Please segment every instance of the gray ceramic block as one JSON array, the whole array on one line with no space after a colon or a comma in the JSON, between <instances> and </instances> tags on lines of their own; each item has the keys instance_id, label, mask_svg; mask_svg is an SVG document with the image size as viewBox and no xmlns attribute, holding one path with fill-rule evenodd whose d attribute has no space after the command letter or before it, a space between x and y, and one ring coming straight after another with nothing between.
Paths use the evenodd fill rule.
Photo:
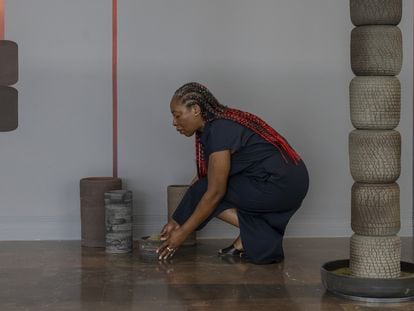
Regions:
<instances>
[{"instance_id":1,"label":"gray ceramic block","mask_svg":"<svg viewBox=\"0 0 414 311\"><path fill-rule=\"evenodd\" d=\"M18 92L15 88L11 87L4 86L0 86L0 132L7 132L15 130L18 126Z\"/></svg>"},{"instance_id":2,"label":"gray ceramic block","mask_svg":"<svg viewBox=\"0 0 414 311\"><path fill-rule=\"evenodd\" d=\"M398 78L389 76L360 76L353 79L350 84L349 91L350 103L351 121L354 127L358 129L370 129L391 130L398 126L400 120L401 100L401 87Z\"/></svg>"},{"instance_id":3,"label":"gray ceramic block","mask_svg":"<svg viewBox=\"0 0 414 311\"><path fill-rule=\"evenodd\" d=\"M402 15L402 0L350 0L350 14L352 22L355 26L370 25L396 25L400 23Z\"/></svg>"},{"instance_id":4,"label":"gray ceramic block","mask_svg":"<svg viewBox=\"0 0 414 311\"><path fill-rule=\"evenodd\" d=\"M354 234L351 238L350 247L350 267L352 275L356 277L371 278L395 278L400 276L401 272L400 266L401 254L401 242L399 236L373 237Z\"/></svg>"},{"instance_id":5,"label":"gray ceramic block","mask_svg":"<svg viewBox=\"0 0 414 311\"><path fill-rule=\"evenodd\" d=\"M380 76L378 75L390 76L399 75L402 65L402 37L401 30L395 26L375 25L373 26L362 26L354 28L351 33L351 67L355 75L360 76Z\"/></svg>"},{"instance_id":6,"label":"gray ceramic block","mask_svg":"<svg viewBox=\"0 0 414 311\"><path fill-rule=\"evenodd\" d=\"M374 184L354 183L351 193L351 222L352 230L359 235L380 236L388 236L397 234L400 229L400 191L397 183L387 184Z\"/></svg>"},{"instance_id":7,"label":"gray ceramic block","mask_svg":"<svg viewBox=\"0 0 414 311\"><path fill-rule=\"evenodd\" d=\"M105 210L106 236L106 252L111 253L124 253L132 251L132 192L127 190L112 190L114 191L109 191L104 194Z\"/></svg>"},{"instance_id":8,"label":"gray ceramic block","mask_svg":"<svg viewBox=\"0 0 414 311\"><path fill-rule=\"evenodd\" d=\"M16 43L12 41L6 40L0 40L0 85L7 86L15 84L18 80L18 47Z\"/></svg>"},{"instance_id":9,"label":"gray ceramic block","mask_svg":"<svg viewBox=\"0 0 414 311\"><path fill-rule=\"evenodd\" d=\"M401 137L398 131L390 130L386 130L382 131L376 130L354 130L349 135L349 154L351 175L356 182L367 183L393 183L399 178L401 169Z\"/></svg>"}]
</instances>

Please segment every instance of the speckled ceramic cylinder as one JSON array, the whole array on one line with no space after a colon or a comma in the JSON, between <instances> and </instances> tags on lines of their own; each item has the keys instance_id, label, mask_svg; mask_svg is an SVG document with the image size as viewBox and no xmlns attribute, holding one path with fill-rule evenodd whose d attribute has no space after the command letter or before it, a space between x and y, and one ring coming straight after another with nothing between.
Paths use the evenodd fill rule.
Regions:
<instances>
[{"instance_id":1,"label":"speckled ceramic cylinder","mask_svg":"<svg viewBox=\"0 0 414 311\"><path fill-rule=\"evenodd\" d=\"M351 174L355 182L352 188L352 216L351 223L354 234L351 239L349 265L352 277L383 279L396 278L400 277L401 243L397 234L400 228L399 197L399 188L395 181L399 178L401 170L401 134L393 129L398 125L400 118L401 87L398 78L394 77L400 73L402 67L403 51L401 30L396 26L400 21L402 14L402 0L350 0L351 21L356 26L351 33L351 68L356 76L350 83L350 103L352 123L356 129L349 134L349 154Z\"/></svg>"},{"instance_id":2,"label":"speckled ceramic cylinder","mask_svg":"<svg viewBox=\"0 0 414 311\"><path fill-rule=\"evenodd\" d=\"M168 212L168 220L170 220L174 212L184 196L186 192L190 186L188 185L170 185L167 189ZM188 237L183 244L184 245L195 245L196 243L196 232L192 232Z\"/></svg>"},{"instance_id":3,"label":"speckled ceramic cylinder","mask_svg":"<svg viewBox=\"0 0 414 311\"><path fill-rule=\"evenodd\" d=\"M122 188L122 182L120 178L106 177L90 177L81 179L80 184L81 222L81 228L82 246L89 247L105 247L105 218L104 195L105 192Z\"/></svg>"},{"instance_id":4,"label":"speckled ceramic cylinder","mask_svg":"<svg viewBox=\"0 0 414 311\"><path fill-rule=\"evenodd\" d=\"M127 190L113 190L105 193L105 212L106 234L106 253L126 253L132 251L132 192Z\"/></svg>"}]
</instances>

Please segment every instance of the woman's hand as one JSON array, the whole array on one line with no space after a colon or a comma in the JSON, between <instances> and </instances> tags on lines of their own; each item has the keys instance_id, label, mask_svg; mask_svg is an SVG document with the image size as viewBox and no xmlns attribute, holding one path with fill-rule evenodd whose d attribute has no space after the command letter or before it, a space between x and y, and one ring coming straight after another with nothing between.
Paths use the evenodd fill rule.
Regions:
<instances>
[{"instance_id":1,"label":"woman's hand","mask_svg":"<svg viewBox=\"0 0 414 311\"><path fill-rule=\"evenodd\" d=\"M174 254L176 250L184 241L189 234L197 229L198 226L211 215L214 209L223 197L227 188L227 181L229 176L231 155L230 150L225 150L212 153L209 157L208 176L208 185L207 190L203 195L201 199L198 203L192 215L188 218L186 222L177 228L172 224L168 223L163 229L161 233L162 239L165 241L157 250L160 260L171 258Z\"/></svg>"},{"instance_id":2,"label":"woman's hand","mask_svg":"<svg viewBox=\"0 0 414 311\"><path fill-rule=\"evenodd\" d=\"M170 220L163 228L160 233L160 240L167 240L172 232L177 229L180 228L180 225L176 222L174 220Z\"/></svg>"},{"instance_id":3,"label":"woman's hand","mask_svg":"<svg viewBox=\"0 0 414 311\"><path fill-rule=\"evenodd\" d=\"M169 236L165 242L158 248L156 252L159 254L159 260L163 260L171 258L175 253L179 246L184 242L188 235L183 229L179 227L179 228L172 230L169 234Z\"/></svg>"}]
</instances>

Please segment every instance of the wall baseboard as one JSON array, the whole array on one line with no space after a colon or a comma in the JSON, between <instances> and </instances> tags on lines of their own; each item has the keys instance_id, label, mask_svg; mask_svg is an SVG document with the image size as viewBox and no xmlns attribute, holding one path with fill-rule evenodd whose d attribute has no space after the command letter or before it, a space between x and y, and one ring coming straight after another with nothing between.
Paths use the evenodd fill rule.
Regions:
<instances>
[{"instance_id":1,"label":"wall baseboard","mask_svg":"<svg viewBox=\"0 0 414 311\"><path fill-rule=\"evenodd\" d=\"M79 240L81 231L80 216L0 216L0 240ZM350 237L352 233L349 221L342 221L322 222L318 220L310 219L306 222L295 221L288 225L286 233L286 237ZM134 215L133 234L134 239L138 239L143 236L159 232L166 221L166 215ZM202 231L197 233L197 238L235 238L238 234L238 229L224 223L214 218ZM402 237L413 237L411 218L402 223L402 228L398 235Z\"/></svg>"}]
</instances>

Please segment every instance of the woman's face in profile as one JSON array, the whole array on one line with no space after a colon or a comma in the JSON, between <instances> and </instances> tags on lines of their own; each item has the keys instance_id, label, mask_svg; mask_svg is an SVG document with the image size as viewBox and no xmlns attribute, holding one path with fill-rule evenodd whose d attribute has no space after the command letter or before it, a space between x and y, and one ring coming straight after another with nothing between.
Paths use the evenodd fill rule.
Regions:
<instances>
[{"instance_id":1,"label":"woman's face in profile","mask_svg":"<svg viewBox=\"0 0 414 311\"><path fill-rule=\"evenodd\" d=\"M179 100L174 100L170 102L170 107L173 118L173 125L180 134L190 137L198 130L202 128L204 124L200 113L200 109L198 105L194 105L188 108L184 104L183 106Z\"/></svg>"}]
</instances>

